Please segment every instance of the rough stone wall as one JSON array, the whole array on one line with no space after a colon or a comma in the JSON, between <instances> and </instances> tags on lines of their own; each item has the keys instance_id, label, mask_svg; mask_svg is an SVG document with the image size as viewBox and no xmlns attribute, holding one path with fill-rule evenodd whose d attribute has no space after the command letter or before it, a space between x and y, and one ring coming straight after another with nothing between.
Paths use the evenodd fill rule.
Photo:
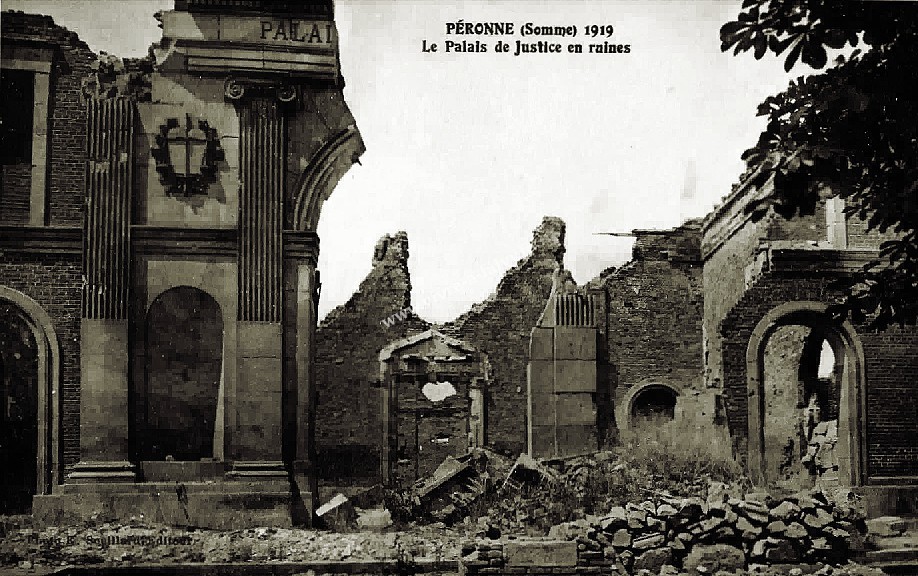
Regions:
<instances>
[{"instance_id":1,"label":"rough stone wall","mask_svg":"<svg viewBox=\"0 0 918 576\"><path fill-rule=\"evenodd\" d=\"M387 327L381 322L411 307L407 233L400 232L395 235L382 237L376 245L370 272L347 302L331 311L318 327L316 341L316 379L318 395L317 402L316 445L320 478L327 480L375 483L379 481L381 444L383 440L380 379L378 355L381 349L392 341L425 331L430 325L413 313Z\"/></svg>"},{"instance_id":2,"label":"rough stone wall","mask_svg":"<svg viewBox=\"0 0 918 576\"><path fill-rule=\"evenodd\" d=\"M0 284L23 293L37 302L50 317L57 335L61 362L60 382L61 392L61 441L64 464L71 465L79 461L80 342L79 344L82 288L81 279L81 257L75 254L0 253Z\"/></svg>"},{"instance_id":3,"label":"rough stone wall","mask_svg":"<svg viewBox=\"0 0 918 576\"><path fill-rule=\"evenodd\" d=\"M800 425L800 420L803 408L802 395L799 385L801 363L803 359L804 344L811 329L805 326L792 325L779 328L769 337L764 354L764 416L763 423L765 443L765 477L770 480L796 480L802 469L800 458L805 448Z\"/></svg>"},{"instance_id":4,"label":"rough stone wall","mask_svg":"<svg viewBox=\"0 0 918 576\"><path fill-rule=\"evenodd\" d=\"M680 404L685 404L685 416L709 422L714 421L713 398L692 405L692 400L698 400L703 387L702 322L703 299L702 288L702 270L699 247L701 236L699 221L691 221L670 231L636 231L632 260L618 269L611 268L589 283L588 289L601 288L607 292L605 328L606 336L607 370L600 370L600 386L604 386L618 407L622 404L628 391L645 384L663 384L680 394ZM616 423L620 429L627 423Z\"/></svg>"},{"instance_id":5,"label":"rough stone wall","mask_svg":"<svg viewBox=\"0 0 918 576\"><path fill-rule=\"evenodd\" d=\"M89 47L72 32L55 24L50 16L37 15L6 11L0 20L4 40L46 41L58 46L51 73L51 99L49 129L50 134L49 153L50 176L48 183L48 205L50 212L49 224L60 226L82 226L83 214L86 127L85 122L85 107L81 94L82 80L91 72L90 65L96 57Z\"/></svg>"},{"instance_id":6,"label":"rough stone wall","mask_svg":"<svg viewBox=\"0 0 918 576\"><path fill-rule=\"evenodd\" d=\"M486 405L486 444L494 450L514 455L526 451L527 433L526 428L527 394L526 369L529 353L529 338L532 327L537 325L551 291L554 276L570 277L563 268L565 224L561 219L547 216L533 234L532 252L506 273L492 296L452 322L445 325L442 331L471 344L487 355L490 367Z\"/></svg>"}]
</instances>

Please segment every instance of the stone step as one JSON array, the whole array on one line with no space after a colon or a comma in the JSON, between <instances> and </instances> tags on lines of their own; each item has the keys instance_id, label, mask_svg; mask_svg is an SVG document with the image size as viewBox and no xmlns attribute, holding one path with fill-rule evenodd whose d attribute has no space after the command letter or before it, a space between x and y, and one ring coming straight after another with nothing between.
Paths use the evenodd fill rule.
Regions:
<instances>
[{"instance_id":1,"label":"stone step","mask_svg":"<svg viewBox=\"0 0 918 576\"><path fill-rule=\"evenodd\" d=\"M872 545L880 549L895 549L918 548L918 532L912 532L910 531L898 536L882 537L870 536L869 541Z\"/></svg>"},{"instance_id":2,"label":"stone step","mask_svg":"<svg viewBox=\"0 0 918 576\"><path fill-rule=\"evenodd\" d=\"M906 519L896 516L884 516L866 520L868 530L868 534L878 537L885 537L898 536L905 532L909 527L909 523Z\"/></svg>"},{"instance_id":3,"label":"stone step","mask_svg":"<svg viewBox=\"0 0 918 576\"><path fill-rule=\"evenodd\" d=\"M879 550L868 551L865 556L865 560L872 565L891 563L903 563L914 562L918 563L918 548L886 548Z\"/></svg>"}]
</instances>

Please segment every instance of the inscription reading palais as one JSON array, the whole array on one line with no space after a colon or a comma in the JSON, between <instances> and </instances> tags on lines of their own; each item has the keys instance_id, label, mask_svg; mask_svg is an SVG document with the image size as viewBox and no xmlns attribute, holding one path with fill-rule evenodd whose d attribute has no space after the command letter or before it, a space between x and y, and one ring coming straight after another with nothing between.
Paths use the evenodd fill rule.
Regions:
<instances>
[{"instance_id":1,"label":"inscription reading palais","mask_svg":"<svg viewBox=\"0 0 918 576\"><path fill-rule=\"evenodd\" d=\"M291 19L260 20L260 39L265 40L272 40L276 41L283 40L311 44L332 44L334 40L334 25L330 22L324 22L304 21Z\"/></svg>"}]
</instances>

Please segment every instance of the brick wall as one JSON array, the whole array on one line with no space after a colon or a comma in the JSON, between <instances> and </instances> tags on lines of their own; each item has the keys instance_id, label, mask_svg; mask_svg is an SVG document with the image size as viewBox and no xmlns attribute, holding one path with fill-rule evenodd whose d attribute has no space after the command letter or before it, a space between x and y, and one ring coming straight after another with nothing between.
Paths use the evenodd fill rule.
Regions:
<instances>
[{"instance_id":1,"label":"brick wall","mask_svg":"<svg viewBox=\"0 0 918 576\"><path fill-rule=\"evenodd\" d=\"M848 244L849 248L868 248L877 249L884 241L896 238L896 234L889 230L881 233L877 230L869 230L867 222L859 218L855 215L849 215L846 219L846 227Z\"/></svg>"},{"instance_id":2,"label":"brick wall","mask_svg":"<svg viewBox=\"0 0 918 576\"><path fill-rule=\"evenodd\" d=\"M678 391L701 388L703 362L701 341L703 300L701 291L702 275L699 245L701 236L699 222L692 221L683 226L667 231L635 231L636 238L631 261L618 269L609 269L588 284L590 288L602 288L607 292L606 341L608 370L599 372L608 375L607 382L599 383L607 387L617 406L629 389L639 384L663 383Z\"/></svg>"},{"instance_id":3,"label":"brick wall","mask_svg":"<svg viewBox=\"0 0 918 576\"><path fill-rule=\"evenodd\" d=\"M0 223L9 224L23 224L28 222L30 211L31 177L31 166L27 164L0 165Z\"/></svg>"},{"instance_id":4,"label":"brick wall","mask_svg":"<svg viewBox=\"0 0 918 576\"><path fill-rule=\"evenodd\" d=\"M471 344L487 355L490 366L486 410L486 445L498 451L514 455L526 451L526 432L527 392L526 372L530 332L533 326L537 325L551 291L554 275L563 268L565 224L560 218L546 217L533 234L532 252L506 273L492 296L455 320L445 325L443 331Z\"/></svg>"},{"instance_id":5,"label":"brick wall","mask_svg":"<svg viewBox=\"0 0 918 576\"><path fill-rule=\"evenodd\" d=\"M50 167L48 198L51 225L72 226L82 225L85 163L85 107L81 95L82 79L91 72L90 65L96 55L72 32L55 24L51 17L6 11L0 20L4 41L25 40L39 40L49 42L58 46L51 73L50 135L48 163Z\"/></svg>"},{"instance_id":6,"label":"brick wall","mask_svg":"<svg viewBox=\"0 0 918 576\"><path fill-rule=\"evenodd\" d=\"M329 313L319 326L317 336L316 376L318 389L316 439L321 477L328 481L349 482L375 482L380 468L379 454L382 437L378 354L383 347L398 339L424 331L431 325L413 314L386 327L380 322L411 306L407 234L383 237L377 244L371 271L348 302ZM529 332L538 322L551 291L553 275L561 269L564 251L564 224L559 218L545 218L533 234L531 254L506 273L492 296L455 320L441 327L442 332L468 343L488 356L489 376L485 413L486 443L493 448L515 455L526 450L526 364L528 360Z\"/></svg>"},{"instance_id":7,"label":"brick wall","mask_svg":"<svg viewBox=\"0 0 918 576\"><path fill-rule=\"evenodd\" d=\"M706 217L702 229L701 251L703 260L703 276L704 310L703 333L705 366L704 377L708 387L721 387L723 379L719 326L725 316L743 295L752 274L758 272L754 263L763 243L770 241L791 241L802 244L810 244L827 241L825 205L818 206L815 214L787 220L771 212L756 223L745 212L753 194L741 187L728 198L723 205Z\"/></svg>"},{"instance_id":8,"label":"brick wall","mask_svg":"<svg viewBox=\"0 0 918 576\"><path fill-rule=\"evenodd\" d=\"M868 477L918 476L918 451L915 447L913 436L918 426L918 397L914 392L914 383L918 377L918 331L915 327L893 328L878 334L863 326L854 326L864 351L866 387L864 415L866 422L866 472ZM746 351L753 329L769 310L786 302L807 300L828 303L837 302L842 296L830 287L835 278L809 276L770 274L761 278L741 299L725 318L722 325L724 390L729 424L739 453L745 457L748 417Z\"/></svg>"},{"instance_id":9,"label":"brick wall","mask_svg":"<svg viewBox=\"0 0 918 576\"><path fill-rule=\"evenodd\" d=\"M381 238L376 245L370 272L347 302L331 311L318 327L316 342L316 377L318 396L317 403L316 444L320 479L374 483L379 481L382 434L378 357L380 350L392 341L426 330L430 324L413 314L386 327L380 322L411 306L407 233L401 232Z\"/></svg>"},{"instance_id":10,"label":"brick wall","mask_svg":"<svg viewBox=\"0 0 918 576\"><path fill-rule=\"evenodd\" d=\"M60 378L62 431L61 442L64 462L69 465L79 461L79 419L80 379L79 375L80 355L79 339L81 308L81 256L74 254L54 254L14 253L0 253L0 285L22 292L37 302L48 314L56 331L60 348L61 366Z\"/></svg>"}]
</instances>

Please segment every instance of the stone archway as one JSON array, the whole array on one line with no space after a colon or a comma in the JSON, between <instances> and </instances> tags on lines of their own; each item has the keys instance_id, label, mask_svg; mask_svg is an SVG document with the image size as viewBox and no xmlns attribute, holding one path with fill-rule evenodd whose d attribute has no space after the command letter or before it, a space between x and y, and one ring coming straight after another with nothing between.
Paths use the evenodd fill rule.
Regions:
<instances>
[{"instance_id":1,"label":"stone archway","mask_svg":"<svg viewBox=\"0 0 918 576\"><path fill-rule=\"evenodd\" d=\"M827 341L833 352L836 364L834 372L838 375L838 420L836 452L838 460L838 481L841 485L854 486L863 484L864 450L864 411L866 386L864 351L859 338L849 322L836 322L826 313L827 305L820 302L801 301L786 303L773 308L758 322L749 339L746 351L746 363L748 406L748 469L753 481L766 484L766 453L770 447L766 444L765 426L766 418L766 384L765 361L766 348L771 337L784 327L799 326L809 328Z\"/></svg>"},{"instance_id":2,"label":"stone archway","mask_svg":"<svg viewBox=\"0 0 918 576\"><path fill-rule=\"evenodd\" d=\"M365 150L365 146L356 127L352 126L339 132L332 137L318 150L310 161L308 167L302 174L296 186L296 190L293 221L296 230L316 230L323 203L329 197L339 181L352 165L358 162L360 156Z\"/></svg>"},{"instance_id":3,"label":"stone archway","mask_svg":"<svg viewBox=\"0 0 918 576\"><path fill-rule=\"evenodd\" d=\"M680 393L676 388L668 384L659 382L648 382L631 387L619 403L616 412L616 420L620 429L625 430L632 428L639 421L653 418L673 420L676 415L676 407Z\"/></svg>"},{"instance_id":4,"label":"stone archway","mask_svg":"<svg viewBox=\"0 0 918 576\"><path fill-rule=\"evenodd\" d=\"M60 363L60 353L57 335L50 318L39 304L23 293L0 285L0 305L8 307L10 312L15 313L27 333L28 340L34 344L34 410L35 457L34 494L50 494L53 486L60 482L61 464L59 433ZM11 362L0 360L3 364L3 370L8 373L12 370Z\"/></svg>"}]
</instances>

